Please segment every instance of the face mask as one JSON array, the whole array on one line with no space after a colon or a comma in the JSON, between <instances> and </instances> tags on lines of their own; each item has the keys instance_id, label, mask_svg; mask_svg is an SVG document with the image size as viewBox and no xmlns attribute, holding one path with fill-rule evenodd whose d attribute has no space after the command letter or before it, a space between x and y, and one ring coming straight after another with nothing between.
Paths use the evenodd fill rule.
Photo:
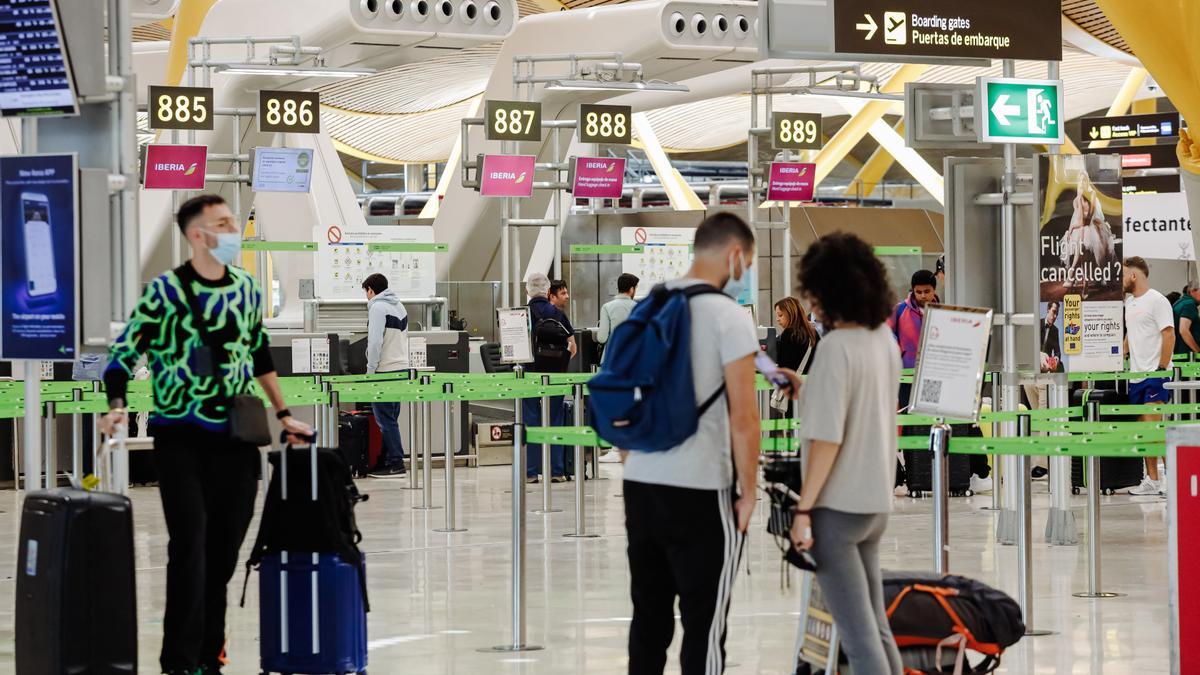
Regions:
<instances>
[{"instance_id":1,"label":"face mask","mask_svg":"<svg viewBox=\"0 0 1200 675\"><path fill-rule=\"evenodd\" d=\"M209 253L220 263L226 265L233 264L241 250L242 238L240 233L218 233L205 230L205 232L215 238L217 243L215 247L209 249Z\"/></svg>"},{"instance_id":2,"label":"face mask","mask_svg":"<svg viewBox=\"0 0 1200 675\"><path fill-rule=\"evenodd\" d=\"M748 265L739 252L738 258L742 264L742 273L740 278L735 278L735 264L732 256L729 261L729 271L730 275L722 290L728 296L736 300L746 290L749 275L747 271Z\"/></svg>"}]
</instances>

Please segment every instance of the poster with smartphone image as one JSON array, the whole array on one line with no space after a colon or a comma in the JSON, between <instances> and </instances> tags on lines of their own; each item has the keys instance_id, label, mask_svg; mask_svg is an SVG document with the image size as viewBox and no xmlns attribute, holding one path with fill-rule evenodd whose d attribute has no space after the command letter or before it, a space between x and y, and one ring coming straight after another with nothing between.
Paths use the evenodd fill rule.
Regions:
<instances>
[{"instance_id":1,"label":"poster with smartphone image","mask_svg":"<svg viewBox=\"0 0 1200 675\"><path fill-rule=\"evenodd\" d=\"M75 154L0 156L0 324L0 359L9 360L27 359L73 361L78 353L78 246L77 159Z\"/></svg>"}]
</instances>

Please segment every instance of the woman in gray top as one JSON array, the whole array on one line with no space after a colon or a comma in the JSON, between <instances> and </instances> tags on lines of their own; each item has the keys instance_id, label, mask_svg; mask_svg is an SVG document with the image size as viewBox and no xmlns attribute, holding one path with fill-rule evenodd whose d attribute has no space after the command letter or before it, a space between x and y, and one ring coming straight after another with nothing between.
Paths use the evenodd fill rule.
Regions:
<instances>
[{"instance_id":1,"label":"woman in gray top","mask_svg":"<svg viewBox=\"0 0 1200 675\"><path fill-rule=\"evenodd\" d=\"M818 568L817 577L854 673L902 674L901 658L885 615L878 550L892 504L896 453L895 415L901 358L886 321L893 302L885 269L869 245L852 234L838 233L822 238L809 248L801 261L800 286L827 330L805 382L801 405L801 433L805 465L802 491L790 535L797 549L810 549Z\"/></svg>"}]
</instances>

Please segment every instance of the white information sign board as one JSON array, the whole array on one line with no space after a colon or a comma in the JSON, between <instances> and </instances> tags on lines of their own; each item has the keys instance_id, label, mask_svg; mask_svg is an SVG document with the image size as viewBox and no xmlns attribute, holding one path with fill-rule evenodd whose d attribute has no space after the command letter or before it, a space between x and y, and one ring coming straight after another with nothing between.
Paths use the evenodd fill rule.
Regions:
<instances>
[{"instance_id":1,"label":"white information sign board","mask_svg":"<svg viewBox=\"0 0 1200 675\"><path fill-rule=\"evenodd\" d=\"M313 239L318 243L315 272L317 297L321 299L342 299L365 300L362 281L372 273L383 273L389 280L389 289L401 298L426 298L436 296L436 254L432 252L395 252L372 250L372 245L416 243L431 245L434 241L433 227L427 226L370 226L357 230L344 230L337 226L314 228Z\"/></svg>"},{"instance_id":2,"label":"white information sign board","mask_svg":"<svg viewBox=\"0 0 1200 675\"><path fill-rule=\"evenodd\" d=\"M306 193L310 191L313 161L313 148L293 148L259 147L253 150L251 186L253 192L285 192Z\"/></svg>"},{"instance_id":3,"label":"white information sign board","mask_svg":"<svg viewBox=\"0 0 1200 675\"><path fill-rule=\"evenodd\" d=\"M992 325L992 310L983 308L957 307L931 304L926 307L921 337L920 356L915 370L912 399L909 406L909 413L956 419L978 420L981 400L981 392Z\"/></svg>"},{"instance_id":4,"label":"white information sign board","mask_svg":"<svg viewBox=\"0 0 1200 675\"><path fill-rule=\"evenodd\" d=\"M499 339L502 363L529 363L533 361L529 312L526 306L506 309L498 309L497 314L499 330Z\"/></svg>"},{"instance_id":5,"label":"white information sign board","mask_svg":"<svg viewBox=\"0 0 1200 675\"><path fill-rule=\"evenodd\" d=\"M1124 224L1123 235L1124 255L1155 259L1192 261L1196 259L1192 236L1192 226L1185 192L1174 193L1132 194L1123 196L1123 208Z\"/></svg>"},{"instance_id":6,"label":"white information sign board","mask_svg":"<svg viewBox=\"0 0 1200 675\"><path fill-rule=\"evenodd\" d=\"M692 245L696 232L695 228L629 227L622 227L621 232L621 245L643 246L642 253L622 254L622 271L639 276L638 297L643 297L657 284L684 276L689 268L693 258Z\"/></svg>"}]
</instances>

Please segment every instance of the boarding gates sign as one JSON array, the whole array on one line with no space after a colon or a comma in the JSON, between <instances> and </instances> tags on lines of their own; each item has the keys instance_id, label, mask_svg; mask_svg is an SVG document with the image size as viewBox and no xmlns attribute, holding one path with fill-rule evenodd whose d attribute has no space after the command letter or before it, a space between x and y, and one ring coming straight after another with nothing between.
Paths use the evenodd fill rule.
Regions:
<instances>
[{"instance_id":1,"label":"boarding gates sign","mask_svg":"<svg viewBox=\"0 0 1200 675\"><path fill-rule=\"evenodd\" d=\"M1038 144L1061 145L1064 141L1063 109L1063 86L1061 80L1040 80L1005 78L978 78L977 123L978 140L982 143Z\"/></svg>"}]
</instances>

